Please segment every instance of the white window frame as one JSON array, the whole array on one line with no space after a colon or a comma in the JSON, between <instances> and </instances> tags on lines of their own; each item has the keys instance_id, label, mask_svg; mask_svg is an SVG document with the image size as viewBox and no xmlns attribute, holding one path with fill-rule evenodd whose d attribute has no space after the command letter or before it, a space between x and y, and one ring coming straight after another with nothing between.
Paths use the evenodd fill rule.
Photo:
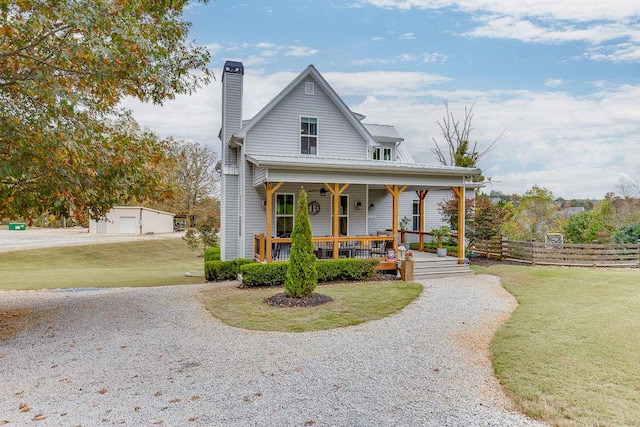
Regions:
<instances>
[{"instance_id":1,"label":"white window frame","mask_svg":"<svg viewBox=\"0 0 640 427\"><path fill-rule=\"evenodd\" d=\"M274 207L275 213L274 217L275 221L275 226L274 228L276 233L276 237L280 237L278 236L283 233L278 230L278 218L291 218L291 228L292 226L291 232L293 231L293 227L295 219L295 211L296 207L295 200L295 193L276 193L275 200L275 205ZM278 214L278 198L282 196L291 196L292 204L292 214Z\"/></svg>"},{"instance_id":2,"label":"white window frame","mask_svg":"<svg viewBox=\"0 0 640 427\"><path fill-rule=\"evenodd\" d=\"M317 117L309 116L300 116L299 122L300 132L299 147L299 151L300 155L317 156L318 154L318 136L319 120ZM315 138L315 153L303 153L303 138ZM315 120L315 134L303 134L303 119L311 119ZM306 150L310 151L308 146Z\"/></svg>"},{"instance_id":3,"label":"white window frame","mask_svg":"<svg viewBox=\"0 0 640 427\"><path fill-rule=\"evenodd\" d=\"M315 86L314 82L305 82L305 94L308 95L314 95L315 90Z\"/></svg>"},{"instance_id":4,"label":"white window frame","mask_svg":"<svg viewBox=\"0 0 640 427\"><path fill-rule=\"evenodd\" d=\"M349 216L350 211L349 200L349 196L348 194L346 195L342 195L338 196L341 198L345 198L346 202L345 207L346 205L346 213L340 213L338 214L339 218L345 218L346 222L346 234L340 234L340 230L338 230L340 236L349 236L349 223L350 225ZM334 206L333 202L333 198L334 196L332 194L331 203L331 224L333 228L333 220L334 216L333 207ZM339 206L340 208L340 203Z\"/></svg>"},{"instance_id":5,"label":"white window frame","mask_svg":"<svg viewBox=\"0 0 640 427\"><path fill-rule=\"evenodd\" d=\"M420 200L416 199L415 198L412 202L412 230L415 231L419 231L420 227Z\"/></svg>"},{"instance_id":6,"label":"white window frame","mask_svg":"<svg viewBox=\"0 0 640 427\"><path fill-rule=\"evenodd\" d=\"M389 147L374 147L372 153L372 160L379 161L392 161L393 159L393 149Z\"/></svg>"}]
</instances>

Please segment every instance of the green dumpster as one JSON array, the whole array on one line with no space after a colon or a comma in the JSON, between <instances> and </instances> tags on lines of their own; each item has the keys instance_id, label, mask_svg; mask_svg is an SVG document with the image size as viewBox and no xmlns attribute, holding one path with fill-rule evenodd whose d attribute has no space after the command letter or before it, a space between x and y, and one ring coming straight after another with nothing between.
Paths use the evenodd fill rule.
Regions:
<instances>
[{"instance_id":1,"label":"green dumpster","mask_svg":"<svg viewBox=\"0 0 640 427\"><path fill-rule=\"evenodd\" d=\"M9 223L9 230L26 230L26 223Z\"/></svg>"}]
</instances>

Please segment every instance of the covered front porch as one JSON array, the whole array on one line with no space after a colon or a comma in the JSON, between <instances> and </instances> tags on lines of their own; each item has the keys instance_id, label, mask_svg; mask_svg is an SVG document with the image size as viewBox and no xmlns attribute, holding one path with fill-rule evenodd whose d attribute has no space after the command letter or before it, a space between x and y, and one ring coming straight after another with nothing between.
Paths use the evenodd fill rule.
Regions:
<instances>
[{"instance_id":1,"label":"covered front porch","mask_svg":"<svg viewBox=\"0 0 640 427\"><path fill-rule=\"evenodd\" d=\"M444 187L440 185L434 185L429 188L412 184L375 184L322 182L319 190L314 190L319 184L307 183L295 183L298 188L301 184L311 195L309 204L310 218L314 232L319 229L331 234L314 235L315 255L319 259L360 258L376 258L380 260L379 269L395 269L398 252L398 247L405 242L405 237L412 236L414 242L418 244L418 252L422 252L424 243L432 240L432 234L427 228L425 198L431 189L449 189L458 201L458 218L465 218L465 185ZM282 215L277 214L288 210L282 206L282 189L285 182L263 182L265 219L264 232L253 233L253 256L258 262L288 261L292 239L287 232L282 233ZM400 228L400 213L407 201L416 230L406 231ZM320 197L330 196L323 202L330 205L330 212L322 216L313 211L317 203L314 199L314 191L318 192ZM452 237L464 236L464 222L460 222L455 231L451 233ZM457 262L462 265L464 258L464 243L458 247ZM361 210L366 209L366 216L349 216L349 209ZM364 185L364 197L349 197L349 188L353 190L351 194L362 194ZM350 220L357 221L359 217L364 224L349 225ZM380 201L381 190L388 203L373 203ZM374 208L379 220L369 220L373 216ZM350 234L350 228L363 232ZM441 224L430 224L430 228ZM378 198L370 195L375 193ZM409 247L408 241L404 246Z\"/></svg>"},{"instance_id":2,"label":"covered front porch","mask_svg":"<svg viewBox=\"0 0 640 427\"><path fill-rule=\"evenodd\" d=\"M456 197L459 218L465 218L465 191L473 176L480 173L480 169L470 168L385 161L346 160L314 157L292 157L261 154L247 156L247 164L253 177L250 193L245 196L246 206L261 206L262 209L247 212L246 221L251 254L259 262L270 262L288 259L297 195L302 186L307 194L309 215L314 236L316 255L319 259L362 258L379 258L382 263L380 268L394 268L403 230L412 230L411 238L420 248L431 239L431 228L442 226L442 219L437 209L437 200L444 198ZM451 235L461 237L462 242L458 246L457 263L464 263L465 222L460 220ZM409 216L410 226L405 223L401 229L401 220ZM429 209L424 201L429 198Z\"/></svg>"}]
</instances>

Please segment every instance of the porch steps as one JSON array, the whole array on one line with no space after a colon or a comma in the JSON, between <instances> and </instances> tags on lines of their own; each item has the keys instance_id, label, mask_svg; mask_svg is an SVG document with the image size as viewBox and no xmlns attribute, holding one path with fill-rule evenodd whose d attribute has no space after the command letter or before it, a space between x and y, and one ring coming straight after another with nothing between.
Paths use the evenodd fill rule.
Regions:
<instances>
[{"instance_id":1,"label":"porch steps","mask_svg":"<svg viewBox=\"0 0 640 427\"><path fill-rule=\"evenodd\" d=\"M417 259L414 262L414 280L446 277L450 276L473 275L474 273L468 264L458 264L457 258L449 257L445 257L441 258Z\"/></svg>"}]
</instances>

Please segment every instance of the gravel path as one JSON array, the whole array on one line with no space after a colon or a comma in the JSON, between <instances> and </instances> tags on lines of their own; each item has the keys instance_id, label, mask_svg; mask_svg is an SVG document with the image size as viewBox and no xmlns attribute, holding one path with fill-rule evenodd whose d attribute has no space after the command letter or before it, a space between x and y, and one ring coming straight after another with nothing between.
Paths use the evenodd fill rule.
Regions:
<instances>
[{"instance_id":1,"label":"gravel path","mask_svg":"<svg viewBox=\"0 0 640 427\"><path fill-rule=\"evenodd\" d=\"M209 315L198 300L199 292L217 285L181 286L70 291L0 292L0 309L27 308L39 310L43 319L32 328L0 344L0 425L63 425L264 426L268 425L297 426L530 426L539 425L514 411L493 376L488 353L488 342L497 327L512 312L516 303L493 276L479 275L465 278L424 280L425 291L420 298L397 315L353 327L310 333L282 333L249 331L226 326Z\"/></svg>"}]
</instances>

